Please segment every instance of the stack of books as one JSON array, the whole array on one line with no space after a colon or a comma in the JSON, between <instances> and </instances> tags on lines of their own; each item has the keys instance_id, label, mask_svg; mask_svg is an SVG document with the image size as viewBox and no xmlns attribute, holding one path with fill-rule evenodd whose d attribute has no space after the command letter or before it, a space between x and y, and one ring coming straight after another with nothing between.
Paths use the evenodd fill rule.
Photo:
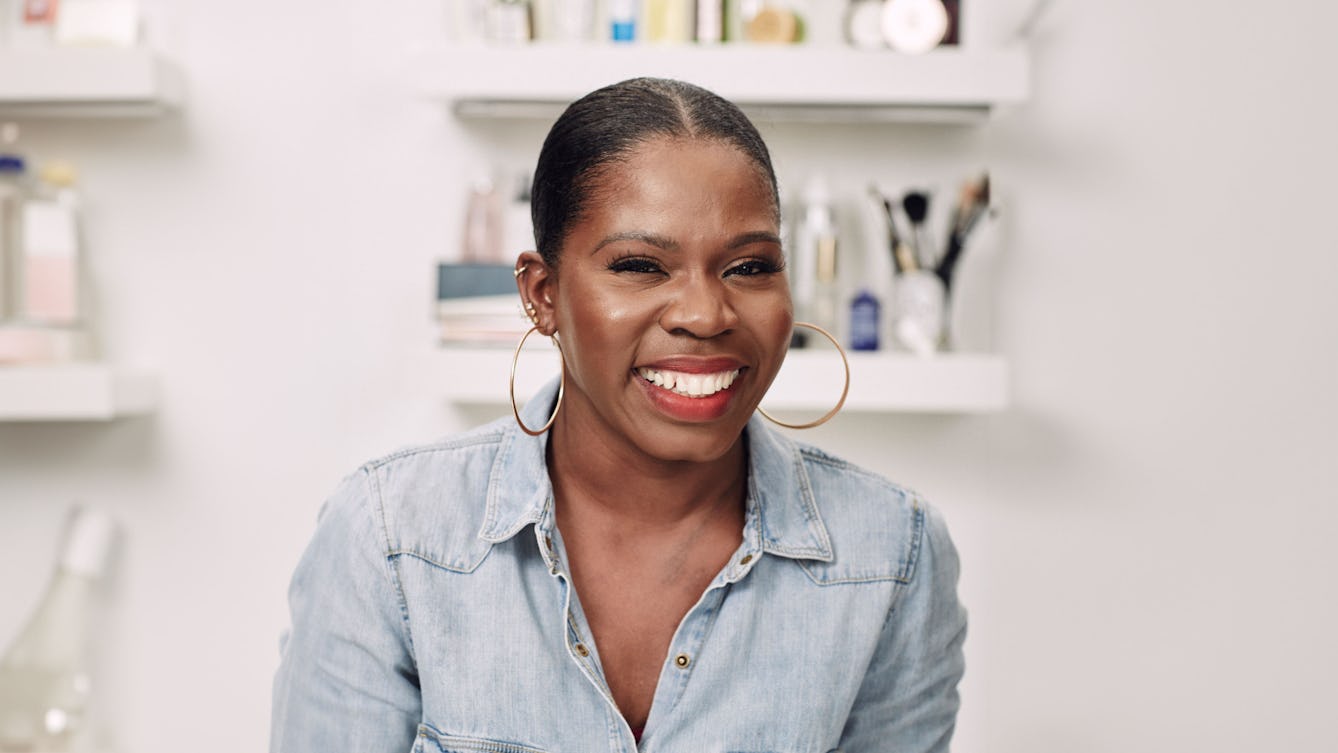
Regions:
<instances>
[{"instance_id":1,"label":"stack of books","mask_svg":"<svg viewBox=\"0 0 1338 753\"><path fill-rule=\"evenodd\" d=\"M513 345L530 327L530 321L525 317L517 290L512 265L472 263L440 263L438 267L438 279L436 313L439 343L444 345L477 344L499 344Z\"/></svg>"}]
</instances>

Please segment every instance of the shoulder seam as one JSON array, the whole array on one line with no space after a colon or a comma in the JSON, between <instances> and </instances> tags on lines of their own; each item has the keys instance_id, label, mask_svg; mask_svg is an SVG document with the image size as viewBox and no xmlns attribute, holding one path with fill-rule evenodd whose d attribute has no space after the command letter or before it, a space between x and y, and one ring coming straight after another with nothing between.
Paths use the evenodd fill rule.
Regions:
<instances>
[{"instance_id":1,"label":"shoulder seam","mask_svg":"<svg viewBox=\"0 0 1338 753\"><path fill-rule=\"evenodd\" d=\"M363 467L370 470L375 470L394 461L417 455L442 452L499 443L504 436L504 432L498 431L474 435L469 435L443 440L435 443L402 449L367 462Z\"/></svg>"}]
</instances>

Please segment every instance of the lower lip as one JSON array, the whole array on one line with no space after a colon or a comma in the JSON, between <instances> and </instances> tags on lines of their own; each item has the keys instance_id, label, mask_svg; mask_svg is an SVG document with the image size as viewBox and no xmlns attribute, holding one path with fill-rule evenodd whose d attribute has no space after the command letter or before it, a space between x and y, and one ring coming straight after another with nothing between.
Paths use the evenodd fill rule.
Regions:
<instances>
[{"instance_id":1,"label":"lower lip","mask_svg":"<svg viewBox=\"0 0 1338 753\"><path fill-rule=\"evenodd\" d=\"M688 397L657 386L634 372L635 378L653 405L662 412L675 419L690 422L704 422L718 419L727 413L736 393L736 389L745 374L741 373L730 386L705 397Z\"/></svg>"}]
</instances>

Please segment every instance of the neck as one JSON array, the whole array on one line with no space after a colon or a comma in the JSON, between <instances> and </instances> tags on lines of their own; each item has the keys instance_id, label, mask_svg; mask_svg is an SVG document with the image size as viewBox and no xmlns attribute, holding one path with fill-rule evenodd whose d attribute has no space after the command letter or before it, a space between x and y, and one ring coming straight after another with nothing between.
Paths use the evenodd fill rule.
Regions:
<instances>
[{"instance_id":1,"label":"neck","mask_svg":"<svg viewBox=\"0 0 1338 753\"><path fill-rule=\"evenodd\" d=\"M666 461L647 456L625 442L599 431L589 430L559 417L551 432L548 445L548 468L560 509L568 513L578 511L642 528L658 529L678 526L728 506L741 511L746 490L747 452L742 435L720 458L706 461Z\"/></svg>"}]
</instances>

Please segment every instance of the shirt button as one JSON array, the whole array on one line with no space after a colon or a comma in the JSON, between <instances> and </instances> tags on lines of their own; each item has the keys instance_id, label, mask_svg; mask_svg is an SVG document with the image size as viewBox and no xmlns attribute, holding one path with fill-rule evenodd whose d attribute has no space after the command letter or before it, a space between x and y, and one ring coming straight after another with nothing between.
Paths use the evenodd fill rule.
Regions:
<instances>
[{"instance_id":1,"label":"shirt button","mask_svg":"<svg viewBox=\"0 0 1338 753\"><path fill-rule=\"evenodd\" d=\"M742 565L746 565L750 563L753 559L753 554L746 554L741 558L740 563Z\"/></svg>"},{"instance_id":2,"label":"shirt button","mask_svg":"<svg viewBox=\"0 0 1338 753\"><path fill-rule=\"evenodd\" d=\"M686 654L680 654L673 660L677 667L682 668L688 667L690 663L690 657Z\"/></svg>"},{"instance_id":3,"label":"shirt button","mask_svg":"<svg viewBox=\"0 0 1338 753\"><path fill-rule=\"evenodd\" d=\"M553 550L553 545L551 536L545 536L544 539L546 547L551 553Z\"/></svg>"},{"instance_id":4,"label":"shirt button","mask_svg":"<svg viewBox=\"0 0 1338 753\"><path fill-rule=\"evenodd\" d=\"M574 650L582 657L588 657L589 651L586 646L582 643L576 643L574 646Z\"/></svg>"}]
</instances>

